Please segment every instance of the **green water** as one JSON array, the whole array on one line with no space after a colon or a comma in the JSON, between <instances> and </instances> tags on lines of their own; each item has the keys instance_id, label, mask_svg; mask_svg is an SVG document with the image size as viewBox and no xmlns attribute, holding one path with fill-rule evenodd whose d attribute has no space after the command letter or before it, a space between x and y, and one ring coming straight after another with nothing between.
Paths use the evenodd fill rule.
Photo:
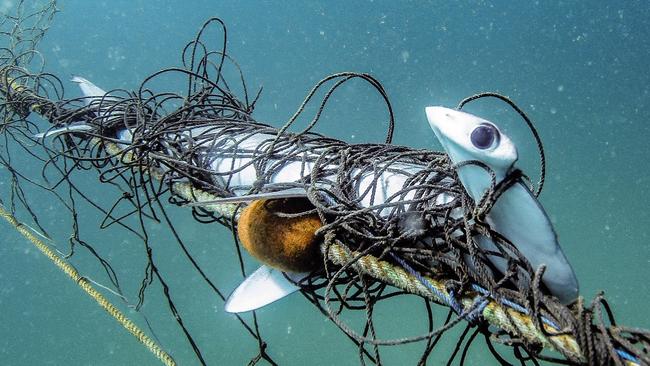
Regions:
<instances>
[{"instance_id":1,"label":"green water","mask_svg":"<svg viewBox=\"0 0 650 366\"><path fill-rule=\"evenodd\" d=\"M40 47L48 70L64 79L79 74L107 89L137 87L144 77L162 68L180 65L180 52L207 18L218 15L229 27L229 53L240 63L250 89L265 87L255 112L256 119L279 126L291 116L312 84L330 73L344 71L368 72L381 80L392 101L397 121L395 144L440 150L423 114L428 105L455 106L460 99L479 91L497 91L512 97L534 120L547 149L548 177L541 200L554 223L562 245L580 280L582 295L589 299L603 289L620 324L650 328L647 306L650 301L649 175L650 99L650 7L645 1L613 2L513 2L507 1L441 2L336 1L332 2L142 1L65 1ZM0 363L7 365L154 365L158 362L27 243L2 224L0 254ZM163 224L149 227L159 267L167 275L173 296L209 365L244 365L256 354L257 344L194 272ZM304 298L296 295L258 311L259 326L271 356L282 365L359 365L356 347ZM357 82L336 95L317 131L351 142L383 141L387 124L384 105L367 87ZM210 278L228 294L241 279L230 233L220 226L194 224L186 210L171 209L172 218ZM120 230L99 230L100 214L92 209L82 209L82 235L117 267L128 300L135 304L145 262L142 243ZM181 365L198 363L171 316L158 284L149 290L144 311L158 338ZM496 102L480 102L468 109L498 124L516 141L521 158L519 166L536 180L538 165L534 142L525 126ZM424 306L415 298L395 299L376 310L383 321L382 338L424 334ZM34 190L30 196L63 252L70 219L49 196ZM116 192L99 183L94 172L79 173L76 182L99 201L109 205ZM385 364L414 364L422 350L421 343L385 351ZM104 284L107 278L86 251L79 249L72 262L81 272ZM458 332L451 332L431 356L429 364L435 365L448 359ZM497 364L479 340L470 349L468 365ZM14 163L36 175L39 167L23 153ZM67 96L78 96L73 84L65 82ZM183 89L177 80L167 80L165 87ZM4 195L8 184L4 172L0 184ZM129 313L141 325L144 320L136 313ZM216 36L211 47L218 49L221 41ZM10 8L13 2L4 0L0 8ZM253 270L257 263L248 259L247 268Z\"/></svg>"}]
</instances>

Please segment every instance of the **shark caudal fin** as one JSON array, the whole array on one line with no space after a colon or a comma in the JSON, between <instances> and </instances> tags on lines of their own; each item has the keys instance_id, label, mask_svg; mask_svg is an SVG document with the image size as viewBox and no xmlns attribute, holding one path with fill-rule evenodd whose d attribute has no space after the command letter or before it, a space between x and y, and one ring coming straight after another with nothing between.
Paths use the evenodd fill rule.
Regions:
<instances>
[{"instance_id":1,"label":"shark caudal fin","mask_svg":"<svg viewBox=\"0 0 650 366\"><path fill-rule=\"evenodd\" d=\"M83 77L77 76L73 76L71 80L72 82L77 83L84 97L84 104L89 105L97 100L101 100L107 96L106 90L105 91ZM82 122L76 122L65 126L56 128L40 133L34 135L33 137L39 139L56 136L64 133L90 131L94 128Z\"/></svg>"},{"instance_id":2,"label":"shark caudal fin","mask_svg":"<svg viewBox=\"0 0 650 366\"><path fill-rule=\"evenodd\" d=\"M82 93L85 98L84 102L87 106L94 101L103 98L107 95L107 92L102 89L83 77L77 76L73 76L71 80L72 82L77 83Z\"/></svg>"}]
</instances>

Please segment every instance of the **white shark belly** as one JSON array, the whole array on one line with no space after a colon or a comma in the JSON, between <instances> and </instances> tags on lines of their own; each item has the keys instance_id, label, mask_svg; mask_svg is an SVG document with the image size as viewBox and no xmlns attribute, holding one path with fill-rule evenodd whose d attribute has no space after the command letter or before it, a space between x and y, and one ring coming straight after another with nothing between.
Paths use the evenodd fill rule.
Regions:
<instances>
[{"instance_id":1,"label":"white shark belly","mask_svg":"<svg viewBox=\"0 0 650 366\"><path fill-rule=\"evenodd\" d=\"M400 210L408 210L410 205L401 203L415 198L415 189L405 189L412 175L422 171L424 167L419 165L400 162L380 163L377 168L378 172L371 170L353 169L348 173L356 190L356 195L359 199L358 204L362 207L370 207L378 205L394 204L379 210L379 216L387 217L397 206L401 206ZM250 135L242 141L236 138L218 148L229 153L225 154L215 154L210 156L209 168L215 172L215 176L221 176L227 185L233 189L235 195L246 195L258 179L259 173L252 157L238 157L229 148L235 148L240 151L263 151L264 147L270 145L269 140L274 137L268 134ZM266 163L268 168L278 164L277 168L271 169L274 173L269 179L270 184L280 184L303 183L308 180L314 167L314 161L318 158L319 152L318 146L314 150L306 150L294 157L289 161L283 161L276 159L271 159ZM454 198L449 194L444 193L432 200L433 204L446 204ZM334 175L324 177L323 182L336 180ZM331 188L325 183L319 183L320 188ZM428 179L434 178L437 173L430 173ZM324 168L335 170L335 166L329 165Z\"/></svg>"}]
</instances>

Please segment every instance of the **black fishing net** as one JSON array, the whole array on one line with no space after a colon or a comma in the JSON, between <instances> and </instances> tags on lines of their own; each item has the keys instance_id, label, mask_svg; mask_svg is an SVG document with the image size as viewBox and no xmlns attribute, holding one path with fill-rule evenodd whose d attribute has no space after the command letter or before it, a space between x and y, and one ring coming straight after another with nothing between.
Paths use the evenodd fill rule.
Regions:
<instances>
[{"instance_id":1,"label":"black fishing net","mask_svg":"<svg viewBox=\"0 0 650 366\"><path fill-rule=\"evenodd\" d=\"M497 362L508 365L507 357L523 364L538 364L538 360L572 364L650 364L648 331L617 326L605 299L600 295L588 305L581 301L567 307L548 294L541 281L545 269L532 267L515 245L494 231L484 219L501 193L524 176L517 169L475 203L460 186L455 167L444 153L392 145L393 115L386 93L380 83L368 74L342 73L329 76L317 84L291 119L280 128L258 123L252 114L260 92L251 97L238 66L227 52L226 27L220 19L210 19L181 53L181 66L162 70L148 77L135 90L112 90L102 98L66 98L60 78L42 71L42 62L33 62L37 43L47 28L56 8L53 3L27 14L22 1L17 16L5 16L2 26L6 48L2 49L0 83L4 99L0 107L3 118L1 162L12 183L8 194L0 198L14 213L26 211L40 231L48 233L31 207L22 187L30 183L52 193L75 219L79 205L91 205L99 209L102 226L118 225L142 240L147 257L137 308L141 307L153 282L161 285L170 309L201 364L206 362L166 284L167 274L160 272L147 236L147 223L158 221L170 226L177 242L203 280L224 301L226 296L199 264L175 229L168 207L218 198L302 188L307 192L310 209L292 216L318 214L324 226L317 232L322 243L322 261L300 285L302 293L358 345L360 362L382 363L382 348L422 341L425 346L419 362L425 364L443 335L456 326L465 327L447 361L464 363L470 346L480 334ZM350 144L314 133L322 113L336 89L353 80L365 82L384 99L389 120L386 142L378 144ZM390 273L365 268L381 262L435 293L427 278L444 285L442 296L428 297L416 311L428 320L428 333L406 338L386 339L378 336L375 307L385 299L416 292L411 288L398 288ZM538 341L515 328L501 327L483 316L489 301L517 311L538 329ZM75 177L82 170L96 171L101 182L120 191L111 207L103 207L82 191ZM191 207L195 220L207 224L220 223L236 232L238 212L246 205L240 204L229 214L208 205ZM41 163L44 181L29 177L14 165L11 151L17 147ZM120 282L110 262L81 237L75 224L70 239L71 246L81 245L94 254L112 281L111 287L120 293ZM251 362L263 360L273 364L273 351L260 336L256 318L251 322L239 317L241 323L259 342L259 353ZM578 349L555 347L557 352L544 351L542 339L552 334L573 338ZM156 91L152 84L171 75L184 80L183 93ZM312 102L315 112L306 128L297 132L293 126ZM204 34L212 28L221 29L223 41L216 50ZM479 235L492 237L498 250L484 250L472 239ZM432 314L433 301L450 308L442 323ZM492 345L496 342L511 345L512 355L505 357ZM492 94L482 94L504 100L531 125L527 117L509 99ZM348 255L346 262L332 258L334 245ZM501 257L508 265L504 272L493 266L493 257ZM350 316L363 319L362 324L346 321ZM518 320L508 315L501 325ZM469 162L492 172L481 162ZM126 203L130 210L117 212ZM475 97L462 101L460 107Z\"/></svg>"}]
</instances>

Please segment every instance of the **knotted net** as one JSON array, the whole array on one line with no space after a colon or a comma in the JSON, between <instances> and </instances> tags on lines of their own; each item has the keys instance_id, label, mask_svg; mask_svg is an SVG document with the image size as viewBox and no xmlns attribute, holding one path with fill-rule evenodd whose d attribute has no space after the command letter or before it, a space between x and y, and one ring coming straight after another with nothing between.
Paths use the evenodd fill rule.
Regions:
<instances>
[{"instance_id":1,"label":"knotted net","mask_svg":"<svg viewBox=\"0 0 650 366\"><path fill-rule=\"evenodd\" d=\"M380 83L368 74L342 73L329 76L316 85L291 119L280 128L257 122L252 113L260 93L250 96L240 69L227 52L226 26L220 19L209 19L181 53L181 66L165 69L148 76L135 90L112 90L101 98L66 98L62 80L45 72L36 48L57 9L53 2L30 13L21 1L16 15L6 15L1 29L7 45L2 51L0 79L3 147L0 158L11 187L1 198L14 214L27 214L41 233L49 232L31 207L23 186L34 185L51 193L75 219L80 205L89 204L99 209L102 226L117 225L141 239L148 259L135 307L140 309L153 282L161 284L170 309L201 364L207 363L174 301L148 241L147 222L159 221L169 225L187 258L216 295L225 301L225 294L204 271L174 227L168 208L218 198L302 188L306 191L310 209L293 216L317 213L324 225L318 232L323 261L300 284L302 293L358 346L360 362L382 363L382 348L416 342L426 345L418 361L423 365L436 349L439 339L455 326L465 326L448 361L464 363L469 347L481 335L496 360L505 365L513 358L524 364L542 361L575 364L650 364L648 331L618 326L602 294L588 304L563 305L548 293L541 282L545 268L534 268L512 243L491 228L485 217L502 192L524 176L517 170L491 188L477 203L460 186L455 167L444 153L391 145L394 122L389 98ZM352 80L362 80L383 98L390 118L386 141L379 144L351 144L314 133L324 109L337 89ZM427 318L428 330L424 335L390 339L377 336L380 323L374 311L383 300L412 293L425 299L421 308L408 310ZM191 207L192 216L201 224L219 223L236 232L238 214L244 205L216 204ZM77 176L81 170L97 171L100 181L118 192L112 207L99 206L78 185ZM120 282L110 262L81 237L75 224L70 238L72 256L78 244L90 251L104 268L115 291L120 292ZM40 165L42 180L26 175L11 159L18 146ZM259 343L259 353L251 361L275 362L259 332L256 316L252 322L238 317L240 322ZM155 91L152 84L171 75L184 79L183 93ZM291 131L309 103L317 103L316 113L303 131ZM204 32L214 28L223 32L220 47L214 51ZM473 239L481 234L493 238L497 251L484 250ZM433 302L450 308L442 323L434 315ZM505 357L492 345L496 342L511 345L512 355ZM508 263L505 272L493 267L494 256ZM127 214L118 213L116 208L125 203L132 208ZM500 96L528 122L528 118L508 99ZM242 272L244 255L237 246ZM481 162L471 162L493 174Z\"/></svg>"}]
</instances>

